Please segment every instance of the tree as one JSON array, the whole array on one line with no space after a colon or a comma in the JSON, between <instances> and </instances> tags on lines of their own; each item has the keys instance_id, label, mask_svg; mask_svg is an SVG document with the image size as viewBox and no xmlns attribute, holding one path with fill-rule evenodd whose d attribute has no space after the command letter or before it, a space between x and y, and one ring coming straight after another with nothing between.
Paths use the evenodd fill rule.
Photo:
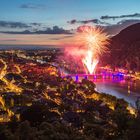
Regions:
<instances>
[{"instance_id":1,"label":"tree","mask_svg":"<svg viewBox=\"0 0 140 140\"><path fill-rule=\"evenodd\" d=\"M44 122L40 125L39 129L39 133L38 134L39 140L86 140L86 137L80 133L75 129L71 126L71 127L60 123L58 122L57 122L53 124L48 123Z\"/></svg>"},{"instance_id":2,"label":"tree","mask_svg":"<svg viewBox=\"0 0 140 140\"><path fill-rule=\"evenodd\" d=\"M14 115L13 115L10 120L11 120L8 125L12 132L14 133L17 128L19 123L17 117Z\"/></svg>"},{"instance_id":3,"label":"tree","mask_svg":"<svg viewBox=\"0 0 140 140\"><path fill-rule=\"evenodd\" d=\"M128 131L127 134L128 140L139 140L140 138L140 116L138 116L138 117L134 119L130 122L130 126Z\"/></svg>"},{"instance_id":4,"label":"tree","mask_svg":"<svg viewBox=\"0 0 140 140\"><path fill-rule=\"evenodd\" d=\"M24 111L21 115L21 121L23 121L28 120L31 124L32 126L36 126L40 124L44 121L53 121L57 120L58 117L59 119L59 115L55 112L53 112L49 111L47 106L43 104L37 103L35 104L34 104Z\"/></svg>"},{"instance_id":5,"label":"tree","mask_svg":"<svg viewBox=\"0 0 140 140\"><path fill-rule=\"evenodd\" d=\"M31 127L28 121L24 121L26 122L23 122L19 125L17 130L15 134L18 140L37 140L36 137L36 129Z\"/></svg>"},{"instance_id":6,"label":"tree","mask_svg":"<svg viewBox=\"0 0 140 140\"><path fill-rule=\"evenodd\" d=\"M10 130L8 129L6 124L0 124L0 139L3 140L16 140L15 136L14 136Z\"/></svg>"},{"instance_id":7,"label":"tree","mask_svg":"<svg viewBox=\"0 0 140 140\"><path fill-rule=\"evenodd\" d=\"M117 128L118 136L122 136L126 131L128 129L129 123L129 121L133 118L131 116L127 110L118 108L119 109L117 109L113 112L112 113L111 117L113 121L113 122L117 124Z\"/></svg>"},{"instance_id":8,"label":"tree","mask_svg":"<svg viewBox=\"0 0 140 140\"><path fill-rule=\"evenodd\" d=\"M104 135L104 130L102 126L100 125L88 123L87 122L84 126L84 130L83 130L85 135L88 136L92 137L93 139L97 139L95 138L99 139L103 139Z\"/></svg>"}]
</instances>

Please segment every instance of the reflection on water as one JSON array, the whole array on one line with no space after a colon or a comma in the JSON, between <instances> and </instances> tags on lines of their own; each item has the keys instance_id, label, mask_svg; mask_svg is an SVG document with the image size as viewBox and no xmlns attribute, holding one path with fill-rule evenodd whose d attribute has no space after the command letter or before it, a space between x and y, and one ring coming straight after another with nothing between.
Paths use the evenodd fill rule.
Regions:
<instances>
[{"instance_id":1,"label":"reflection on water","mask_svg":"<svg viewBox=\"0 0 140 140\"><path fill-rule=\"evenodd\" d=\"M96 85L97 91L106 93L116 96L118 98L122 98L126 100L128 102L133 106L135 106L135 102L137 99L137 97L140 97L140 81L120 80L116 80L118 79L114 80L114 79L106 80L96 79L98 80L94 80L94 82Z\"/></svg>"},{"instance_id":2,"label":"reflection on water","mask_svg":"<svg viewBox=\"0 0 140 140\"><path fill-rule=\"evenodd\" d=\"M72 78L76 81L80 81L84 78L88 79L92 81L96 84L96 87L97 91L109 94L117 97L118 98L122 98L128 102L131 106L135 107L135 103L138 97L140 97L140 81L128 80L123 79L119 78L102 79L97 79L94 77L93 79L93 76L88 76L88 78L86 77L80 76L76 77L78 76L72 76Z\"/></svg>"}]
</instances>

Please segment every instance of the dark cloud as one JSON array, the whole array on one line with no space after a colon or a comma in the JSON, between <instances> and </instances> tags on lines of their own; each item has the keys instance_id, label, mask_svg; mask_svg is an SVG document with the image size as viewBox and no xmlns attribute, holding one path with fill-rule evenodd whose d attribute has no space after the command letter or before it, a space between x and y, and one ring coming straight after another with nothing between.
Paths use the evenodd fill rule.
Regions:
<instances>
[{"instance_id":1,"label":"dark cloud","mask_svg":"<svg viewBox=\"0 0 140 140\"><path fill-rule=\"evenodd\" d=\"M80 22L84 24L90 23L101 24L108 24L108 23L100 21L99 19L92 19L90 20L84 20Z\"/></svg>"},{"instance_id":2,"label":"dark cloud","mask_svg":"<svg viewBox=\"0 0 140 140\"><path fill-rule=\"evenodd\" d=\"M132 24L140 23L140 20L133 20L129 19L131 20L123 20L117 23L118 24L109 25L111 26L106 26L104 27L106 32L110 35L114 35L117 34L122 30L128 27L129 26L134 25Z\"/></svg>"},{"instance_id":3,"label":"dark cloud","mask_svg":"<svg viewBox=\"0 0 140 140\"><path fill-rule=\"evenodd\" d=\"M67 22L67 23L74 24L78 23L79 22L75 19L72 20Z\"/></svg>"},{"instance_id":4,"label":"dark cloud","mask_svg":"<svg viewBox=\"0 0 140 140\"><path fill-rule=\"evenodd\" d=\"M28 23L16 22L0 21L0 27L4 27L8 29L9 28L13 29L9 31L0 31L0 33L15 34L72 34L76 31L74 30L66 30L63 28L57 27L59 26L55 26L52 28L42 28L45 26L41 23ZM78 23L83 24L89 23L93 23L97 24L97 26L104 28L105 31L110 35L114 35L118 33L125 28L131 25L136 23L140 23L140 20L131 20L133 19L126 20L122 20L115 24L103 24L102 22L95 19L93 20L85 20L81 21L73 20L69 21L70 24L74 24ZM17 31L16 28L20 28L21 30L22 31ZM53 38L54 40L56 39L54 38Z\"/></svg>"},{"instance_id":5,"label":"dark cloud","mask_svg":"<svg viewBox=\"0 0 140 140\"><path fill-rule=\"evenodd\" d=\"M68 30L66 30L57 26L53 26L53 28L48 28L45 30L40 30L35 32L35 33L40 34L70 34L70 31Z\"/></svg>"},{"instance_id":6,"label":"dark cloud","mask_svg":"<svg viewBox=\"0 0 140 140\"><path fill-rule=\"evenodd\" d=\"M41 4L37 4L30 3L26 4L22 4L20 7L20 8L27 9L42 9L46 8L46 6Z\"/></svg>"},{"instance_id":7,"label":"dark cloud","mask_svg":"<svg viewBox=\"0 0 140 140\"><path fill-rule=\"evenodd\" d=\"M39 23L31 23L31 25L36 26L41 26L43 24Z\"/></svg>"},{"instance_id":8,"label":"dark cloud","mask_svg":"<svg viewBox=\"0 0 140 140\"><path fill-rule=\"evenodd\" d=\"M13 28L28 28L32 26L25 23L19 22L5 21L0 21L0 27Z\"/></svg>"},{"instance_id":9,"label":"dark cloud","mask_svg":"<svg viewBox=\"0 0 140 140\"><path fill-rule=\"evenodd\" d=\"M125 26L135 24L140 22L140 20L135 20L129 19L131 20L122 20L117 23L117 25L127 25Z\"/></svg>"},{"instance_id":10,"label":"dark cloud","mask_svg":"<svg viewBox=\"0 0 140 140\"><path fill-rule=\"evenodd\" d=\"M73 24L79 23L82 24L94 23L95 24L104 24L108 25L109 24L98 19L84 20L78 20L74 19L70 21L68 21L68 23Z\"/></svg>"},{"instance_id":11,"label":"dark cloud","mask_svg":"<svg viewBox=\"0 0 140 140\"><path fill-rule=\"evenodd\" d=\"M47 28L46 30L42 30L34 31L35 32L27 30L22 31L18 32L20 31L1 31L0 33L15 34L70 34L72 33L68 30L66 30L57 26L52 27L54 28Z\"/></svg>"},{"instance_id":12,"label":"dark cloud","mask_svg":"<svg viewBox=\"0 0 140 140\"><path fill-rule=\"evenodd\" d=\"M74 19L70 21L68 21L68 23L73 24L77 24L77 23L81 24L85 24L92 23L99 25L112 25L104 21L105 20L111 19L116 20L114 19L128 18L140 18L140 13L136 13L134 14L123 15L117 16L111 16L107 15L105 16L101 16L100 19L96 19L84 20L80 20Z\"/></svg>"},{"instance_id":13,"label":"dark cloud","mask_svg":"<svg viewBox=\"0 0 140 140\"><path fill-rule=\"evenodd\" d=\"M20 41L16 39L6 39L4 40L0 40L1 41L9 41L11 42L16 41Z\"/></svg>"},{"instance_id":14,"label":"dark cloud","mask_svg":"<svg viewBox=\"0 0 140 140\"><path fill-rule=\"evenodd\" d=\"M50 40L58 40L62 39L69 38L73 37L73 35L66 35L68 36L63 36L60 38L56 37L54 38L50 38Z\"/></svg>"},{"instance_id":15,"label":"dark cloud","mask_svg":"<svg viewBox=\"0 0 140 140\"><path fill-rule=\"evenodd\" d=\"M115 24L109 24L105 22L102 22L102 20L95 20L97 19L93 20L88 20L78 21L75 19L70 21L67 23L74 24L79 23L84 24L89 23L93 23L97 24L96 26L103 28L106 33L107 31L107 34L112 35L114 35L118 33L122 30L131 25L138 23L140 23L140 19L127 19L127 20L125 19L120 21ZM133 16L131 15L132 18L134 15L133 13ZM138 14L134 14L137 15L138 18ZM125 16L126 18L126 15Z\"/></svg>"},{"instance_id":16,"label":"dark cloud","mask_svg":"<svg viewBox=\"0 0 140 140\"><path fill-rule=\"evenodd\" d=\"M101 16L101 19L104 20L113 19L114 20L120 18L131 18L135 17L139 18L140 17L140 13L136 13L134 14L123 15L117 16L111 16L107 15L105 16Z\"/></svg>"},{"instance_id":17,"label":"dark cloud","mask_svg":"<svg viewBox=\"0 0 140 140\"><path fill-rule=\"evenodd\" d=\"M20 22L6 21L0 21L0 27L5 28L22 28L20 29L27 28L38 27L42 25L41 23L26 23Z\"/></svg>"}]
</instances>

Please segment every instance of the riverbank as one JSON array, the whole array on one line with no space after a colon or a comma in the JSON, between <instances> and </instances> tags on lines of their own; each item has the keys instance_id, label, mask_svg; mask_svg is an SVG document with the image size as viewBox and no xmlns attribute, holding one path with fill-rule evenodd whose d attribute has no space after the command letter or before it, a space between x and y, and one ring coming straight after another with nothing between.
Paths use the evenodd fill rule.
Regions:
<instances>
[{"instance_id":1,"label":"riverbank","mask_svg":"<svg viewBox=\"0 0 140 140\"><path fill-rule=\"evenodd\" d=\"M135 107L135 103L138 97L140 97L140 81L132 82L134 81L116 81L104 80L100 81L102 80L96 80L98 81L94 81L96 85L96 88L98 92L108 93L109 94L118 97L116 98L121 98L127 101L130 105L131 106Z\"/></svg>"}]
</instances>

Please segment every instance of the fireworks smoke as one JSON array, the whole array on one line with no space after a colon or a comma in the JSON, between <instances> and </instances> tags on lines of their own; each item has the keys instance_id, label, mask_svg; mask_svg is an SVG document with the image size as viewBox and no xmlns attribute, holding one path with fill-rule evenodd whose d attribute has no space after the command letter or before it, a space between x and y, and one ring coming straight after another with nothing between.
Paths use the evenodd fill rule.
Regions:
<instances>
[{"instance_id":1,"label":"fireworks smoke","mask_svg":"<svg viewBox=\"0 0 140 140\"><path fill-rule=\"evenodd\" d=\"M82 59L83 65L84 63L86 70L87 68L86 72L88 69L88 73L93 74L95 71L96 65L98 64L100 55L101 55L107 51L107 47L106 46L108 43L108 36L99 28L88 26L80 26L78 29L77 36L77 40L80 44L85 49L85 53Z\"/></svg>"},{"instance_id":2,"label":"fireworks smoke","mask_svg":"<svg viewBox=\"0 0 140 140\"><path fill-rule=\"evenodd\" d=\"M103 32L101 28L94 27L90 26L81 26L79 27L78 27L77 31L72 43L68 45L67 43L67 47L65 49L65 55L68 56L70 55L71 56L77 61L77 65L81 64L84 66L86 73L93 74L95 71L97 65L99 61L100 56L108 50L107 47L108 42L108 38L107 34Z\"/></svg>"}]
</instances>

